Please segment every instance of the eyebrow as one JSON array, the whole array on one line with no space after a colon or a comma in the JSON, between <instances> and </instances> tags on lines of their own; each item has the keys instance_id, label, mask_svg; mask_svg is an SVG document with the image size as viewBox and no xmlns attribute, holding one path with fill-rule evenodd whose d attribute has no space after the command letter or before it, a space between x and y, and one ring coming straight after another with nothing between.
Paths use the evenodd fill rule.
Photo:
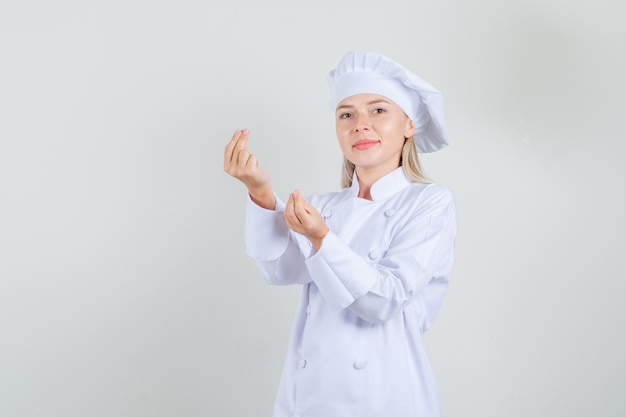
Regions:
<instances>
[{"instance_id":1,"label":"eyebrow","mask_svg":"<svg viewBox=\"0 0 626 417\"><path fill-rule=\"evenodd\" d=\"M376 99L366 103L367 106L379 103L389 103L389 101L384 99ZM336 111L353 108L356 106L349 104L345 104L338 107L337 107Z\"/></svg>"}]
</instances>

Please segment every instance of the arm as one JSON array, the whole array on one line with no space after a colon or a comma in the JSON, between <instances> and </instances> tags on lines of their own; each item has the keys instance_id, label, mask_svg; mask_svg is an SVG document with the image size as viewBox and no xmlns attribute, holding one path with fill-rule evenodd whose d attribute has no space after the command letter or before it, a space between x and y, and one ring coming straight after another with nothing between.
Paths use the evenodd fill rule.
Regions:
<instances>
[{"instance_id":1,"label":"arm","mask_svg":"<svg viewBox=\"0 0 626 417\"><path fill-rule=\"evenodd\" d=\"M331 307L338 309L347 308L363 319L375 323L381 323L390 319L402 310L404 306L425 294L424 289L430 284L446 284L452 267L452 255L456 230L456 222L454 200L449 192L439 190L426 197L416 209L407 223L400 228L383 257L371 263L356 253L330 231L324 239L319 251L308 259L306 263L309 273Z\"/></svg>"},{"instance_id":2,"label":"arm","mask_svg":"<svg viewBox=\"0 0 626 417\"><path fill-rule=\"evenodd\" d=\"M283 214L285 206L283 202L276 197L276 205L275 210L268 210L259 206L249 198L247 204L245 230L245 240L247 254L255 259L262 274L268 283L278 285L303 284L311 281L305 262L305 254L310 253L310 244L304 242L304 237L296 234L289 230L285 222Z\"/></svg>"},{"instance_id":3,"label":"arm","mask_svg":"<svg viewBox=\"0 0 626 417\"><path fill-rule=\"evenodd\" d=\"M260 168L256 157L248 151L248 139L250 132L245 129L236 131L226 147L224 154L224 169L228 174L242 182L247 188L249 197L246 215L246 248L249 255L255 259L267 282L273 284L305 283L310 281L304 262L304 257L301 252L297 241L298 237L287 229L282 213L285 205L276 197L272 187L269 174Z\"/></svg>"},{"instance_id":4,"label":"arm","mask_svg":"<svg viewBox=\"0 0 626 417\"><path fill-rule=\"evenodd\" d=\"M250 198L261 207L268 209L273 209L276 203L270 177L268 173L259 167L258 161L255 156L248 151L248 146L249 130L245 129L236 131L225 149L224 158L224 170L233 177L239 180L247 187Z\"/></svg>"}]
</instances>

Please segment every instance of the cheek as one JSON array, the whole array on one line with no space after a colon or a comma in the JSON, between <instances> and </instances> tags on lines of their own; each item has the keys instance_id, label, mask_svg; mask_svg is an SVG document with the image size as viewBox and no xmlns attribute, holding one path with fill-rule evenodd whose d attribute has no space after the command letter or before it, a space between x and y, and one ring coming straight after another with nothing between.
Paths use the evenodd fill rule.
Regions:
<instances>
[{"instance_id":1,"label":"cheek","mask_svg":"<svg viewBox=\"0 0 626 417\"><path fill-rule=\"evenodd\" d=\"M351 147L351 142L349 134L346 133L345 129L340 129L342 128L337 127L336 132L338 143L343 153L345 153L349 151Z\"/></svg>"},{"instance_id":2,"label":"cheek","mask_svg":"<svg viewBox=\"0 0 626 417\"><path fill-rule=\"evenodd\" d=\"M391 124L385 127L385 134L390 138L397 138L402 140L403 141L405 137L405 135L407 131L404 124L396 123L398 124Z\"/></svg>"},{"instance_id":3,"label":"cheek","mask_svg":"<svg viewBox=\"0 0 626 417\"><path fill-rule=\"evenodd\" d=\"M348 141L344 140L343 140L340 138L338 138L338 143L343 153L346 153L351 147Z\"/></svg>"},{"instance_id":4,"label":"cheek","mask_svg":"<svg viewBox=\"0 0 626 417\"><path fill-rule=\"evenodd\" d=\"M337 133L342 132L348 131L350 127L349 123L345 120L337 120L335 125Z\"/></svg>"},{"instance_id":5,"label":"cheek","mask_svg":"<svg viewBox=\"0 0 626 417\"><path fill-rule=\"evenodd\" d=\"M348 128L344 125L338 125L340 124L336 125L336 136L340 142L344 141L349 140L350 136L350 129Z\"/></svg>"}]
</instances>

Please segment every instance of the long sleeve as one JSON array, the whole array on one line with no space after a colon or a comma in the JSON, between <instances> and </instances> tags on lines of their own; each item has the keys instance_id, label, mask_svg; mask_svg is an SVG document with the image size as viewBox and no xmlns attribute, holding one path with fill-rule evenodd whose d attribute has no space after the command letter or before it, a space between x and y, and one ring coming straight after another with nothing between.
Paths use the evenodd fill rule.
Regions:
<instances>
[{"instance_id":1,"label":"long sleeve","mask_svg":"<svg viewBox=\"0 0 626 417\"><path fill-rule=\"evenodd\" d=\"M283 217L284 203L276 196L276 210L267 210L254 203L248 195L247 203L245 229L245 240L247 254L256 260L258 266L263 276L268 283L278 285L303 284L312 281L305 264L303 252L307 254L310 250L310 244L306 238L291 231L287 227Z\"/></svg>"},{"instance_id":2,"label":"long sleeve","mask_svg":"<svg viewBox=\"0 0 626 417\"><path fill-rule=\"evenodd\" d=\"M357 253L349 247L334 233L330 232L326 237L319 251L305 261L310 275L329 305L336 310L347 308L363 319L375 323L385 322L394 316L407 304L419 297L425 297L426 316L435 314L439 306L437 300L426 299L432 293L424 289L429 285L445 290L452 265L454 241L456 234L455 204L452 195L444 187L437 187L425 192L419 204L409 213L408 220L398 228L384 254L370 252L369 258ZM372 240L376 240L377 236L368 236Z\"/></svg>"}]
</instances>

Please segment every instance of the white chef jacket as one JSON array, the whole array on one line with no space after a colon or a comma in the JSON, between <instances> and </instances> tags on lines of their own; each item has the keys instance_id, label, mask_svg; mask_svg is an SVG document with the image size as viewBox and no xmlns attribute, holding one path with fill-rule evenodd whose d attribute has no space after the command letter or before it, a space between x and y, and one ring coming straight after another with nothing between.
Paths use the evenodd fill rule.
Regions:
<instances>
[{"instance_id":1,"label":"white chef jacket","mask_svg":"<svg viewBox=\"0 0 626 417\"><path fill-rule=\"evenodd\" d=\"M352 186L336 193L308 195L307 199L323 216L330 229L317 253L305 237L288 229L283 218L284 203L278 199L275 210L262 209L248 198L246 221L246 250L254 258L267 282L279 285L302 284L302 291L275 404L274 417L433 417L441 415L434 378L422 343L422 333L432 325L446 291L453 262L453 247L456 234L455 202L452 193L441 185L409 182L400 167L375 182L370 191L373 201L358 198L359 185L355 176Z\"/></svg>"}]
</instances>

